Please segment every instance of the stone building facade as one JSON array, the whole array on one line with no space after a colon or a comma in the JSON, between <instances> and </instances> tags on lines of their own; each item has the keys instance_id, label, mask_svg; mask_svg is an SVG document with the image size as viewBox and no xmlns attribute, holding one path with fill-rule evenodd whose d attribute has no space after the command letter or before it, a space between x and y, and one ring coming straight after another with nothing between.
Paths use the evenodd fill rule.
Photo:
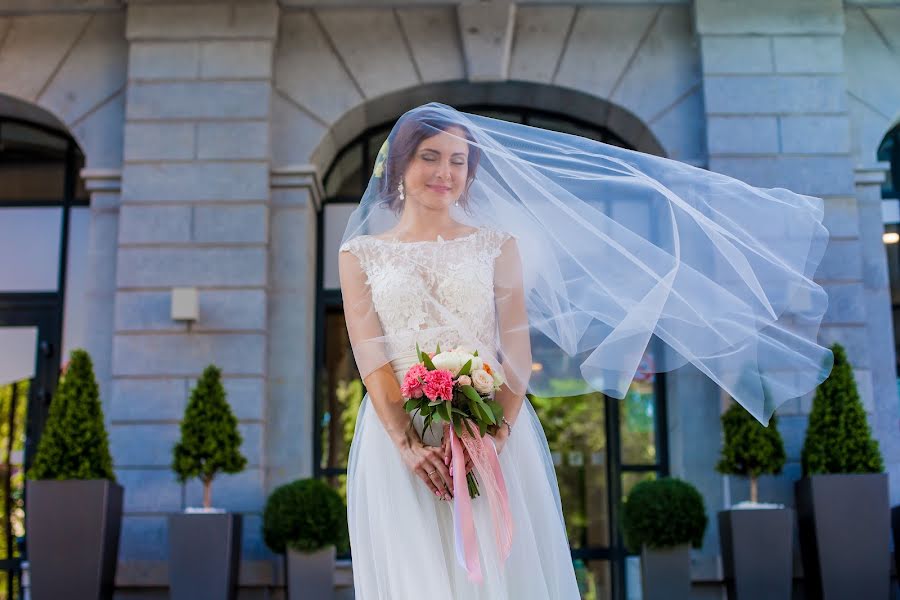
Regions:
<instances>
[{"instance_id":1,"label":"stone building facade","mask_svg":"<svg viewBox=\"0 0 900 600\"><path fill-rule=\"evenodd\" d=\"M824 198L831 240L816 278L831 297L819 341L845 345L890 475L892 504L900 504L900 447L897 372L883 204L891 165L877 154L900 121L900 2L892 0L665 0L476 2L361 0L5 0L0 3L0 117L41 125L70 135L84 157L78 173L85 192L81 319L66 343L90 350L101 386L117 474L127 493L118 579L124 597L166 586L166 515L200 501L200 484L179 485L168 468L189 389L207 363L219 364L242 432L249 468L215 482L216 504L245 514L243 585L249 598L281 582L280 565L261 541L260 512L267 494L282 482L317 474L316 355L324 348L321 299L335 265L338 224L328 222L326 174L339 172L341 152L366 132L388 125L407 109L435 99L452 105L540 112L601 128L633 148L680 160L768 187L780 186ZM746 484L716 474L724 398L701 372L688 368L666 375L662 471L688 479L702 490L710 513L746 496ZM790 503L812 395L789 402L778 413L790 460L784 476L764 479L760 490L768 499ZM721 595L718 541L713 518L702 550L693 555L697 593L711 598ZM200 319L190 325L170 319L171 288L198 287Z\"/></svg>"}]
</instances>

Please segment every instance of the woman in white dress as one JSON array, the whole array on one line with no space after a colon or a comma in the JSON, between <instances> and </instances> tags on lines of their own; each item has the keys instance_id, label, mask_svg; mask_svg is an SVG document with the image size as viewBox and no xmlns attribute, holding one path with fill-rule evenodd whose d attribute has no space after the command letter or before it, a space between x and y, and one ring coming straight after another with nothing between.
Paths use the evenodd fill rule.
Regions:
<instances>
[{"instance_id":1,"label":"woman in white dress","mask_svg":"<svg viewBox=\"0 0 900 600\"><path fill-rule=\"evenodd\" d=\"M339 266L346 322L356 364L367 389L357 419L348 465L347 500L355 594L358 600L452 599L572 599L579 598L555 473L543 428L525 394L574 396L596 390L623 399L639 366L645 372L668 372L689 362L712 379L765 425L781 403L809 392L830 374L832 352L815 341L828 301L824 290L812 280L828 240L822 200L779 188L765 189L685 164L573 136L459 112L445 105L430 103L402 115L383 146L359 207L350 216L340 249ZM498 454L512 526L511 548L500 542L499 523L486 493L470 502L477 542L460 534L461 509L455 514L446 434L436 422L424 430L421 416L406 413L400 386L407 369L417 361L416 344L424 351L461 347L477 352L505 381L494 398L503 406L504 425L487 436ZM652 338L659 342L651 356L645 352Z\"/></svg>"},{"instance_id":2,"label":"woman in white dress","mask_svg":"<svg viewBox=\"0 0 900 600\"><path fill-rule=\"evenodd\" d=\"M496 229L469 227L452 219L450 210L463 196L477 166L458 126L437 134L424 125L406 132L393 143L412 146L401 167L404 194L391 197L402 213L395 227L380 236L361 235L342 245L339 263L347 326L362 374L377 360L362 348L367 340L383 339L391 360L365 376L366 393L359 411L349 458L347 492L355 597L359 600L388 599L578 599L579 594L565 530L557 484L545 436L534 411L517 381L518 394L505 384L494 398L504 407L505 425L494 438L507 489L514 530L511 552L504 562L495 540L488 499L479 495L472 503L483 582L473 583L455 556L448 437L437 423L424 432L422 416L412 417L404 410L400 387L405 371L416 361L415 344L428 351L475 343L481 356L496 356L497 322L526 319L521 281L513 286L519 260L516 238ZM518 334L518 357L530 363L527 332ZM479 331L483 340L474 340L466 331Z\"/></svg>"}]
</instances>

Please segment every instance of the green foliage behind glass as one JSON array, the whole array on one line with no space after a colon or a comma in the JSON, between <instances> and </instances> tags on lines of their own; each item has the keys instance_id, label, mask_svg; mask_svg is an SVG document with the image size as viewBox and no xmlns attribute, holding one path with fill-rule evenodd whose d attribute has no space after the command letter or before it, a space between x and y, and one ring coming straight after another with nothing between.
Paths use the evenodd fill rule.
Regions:
<instances>
[{"instance_id":1,"label":"green foliage behind glass","mask_svg":"<svg viewBox=\"0 0 900 600\"><path fill-rule=\"evenodd\" d=\"M71 352L70 361L51 402L48 419L39 442L34 462L28 474L30 480L66 480L115 479L98 387L89 354L84 349L76 349Z\"/></svg>"}]
</instances>

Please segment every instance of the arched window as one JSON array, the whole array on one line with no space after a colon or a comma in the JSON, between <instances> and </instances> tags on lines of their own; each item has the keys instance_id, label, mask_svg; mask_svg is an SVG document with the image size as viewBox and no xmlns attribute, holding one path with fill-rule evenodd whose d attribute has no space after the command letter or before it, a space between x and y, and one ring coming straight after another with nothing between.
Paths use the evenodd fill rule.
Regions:
<instances>
[{"instance_id":1,"label":"arched window","mask_svg":"<svg viewBox=\"0 0 900 600\"><path fill-rule=\"evenodd\" d=\"M0 559L0 597L13 597L13 588L19 586L20 552L24 529L23 474L32 459L60 371L64 346L81 345L84 322L82 315L85 280L82 270L86 262L89 217L88 196L77 177L85 159L70 136L49 127L0 115L0 285L0 420L3 424L0 440Z\"/></svg>"},{"instance_id":2,"label":"arched window","mask_svg":"<svg viewBox=\"0 0 900 600\"><path fill-rule=\"evenodd\" d=\"M665 378L657 376L633 383L626 400L609 399L598 393L578 398L531 398L544 427L554 457L572 552L580 575L594 591L587 597L610 598L614 587L625 585L625 553L617 527L619 501L639 481L668 473L663 392ZM317 476L325 477L345 494L346 465L358 407L364 393L347 337L337 271L338 247L350 213L356 208L367 184L375 157L394 123L387 123L367 130L340 151L324 176L325 200L319 223L319 289L317 335L315 468ZM631 146L608 129L553 113L512 107L468 106L463 111L569 133L624 147ZM636 225L650 232L653 225L640 207L606 206L607 211L629 210ZM536 365L542 352L559 351L554 348L533 348Z\"/></svg>"}]
</instances>

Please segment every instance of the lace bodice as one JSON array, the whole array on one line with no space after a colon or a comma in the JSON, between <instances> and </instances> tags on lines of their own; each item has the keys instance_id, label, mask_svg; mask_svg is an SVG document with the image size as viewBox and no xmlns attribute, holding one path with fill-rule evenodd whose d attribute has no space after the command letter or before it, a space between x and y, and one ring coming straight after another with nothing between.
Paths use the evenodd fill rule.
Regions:
<instances>
[{"instance_id":1,"label":"lace bodice","mask_svg":"<svg viewBox=\"0 0 900 600\"><path fill-rule=\"evenodd\" d=\"M501 245L511 234L488 228L481 228L463 236L445 240L406 242L361 235L343 244L339 250L350 252L357 256L366 275L374 307L386 338L388 354L393 358L413 350L417 342L423 350L432 351L438 342L444 350L460 344L477 344L484 353L497 348L497 326L494 299L494 261L501 252Z\"/></svg>"}]
</instances>

